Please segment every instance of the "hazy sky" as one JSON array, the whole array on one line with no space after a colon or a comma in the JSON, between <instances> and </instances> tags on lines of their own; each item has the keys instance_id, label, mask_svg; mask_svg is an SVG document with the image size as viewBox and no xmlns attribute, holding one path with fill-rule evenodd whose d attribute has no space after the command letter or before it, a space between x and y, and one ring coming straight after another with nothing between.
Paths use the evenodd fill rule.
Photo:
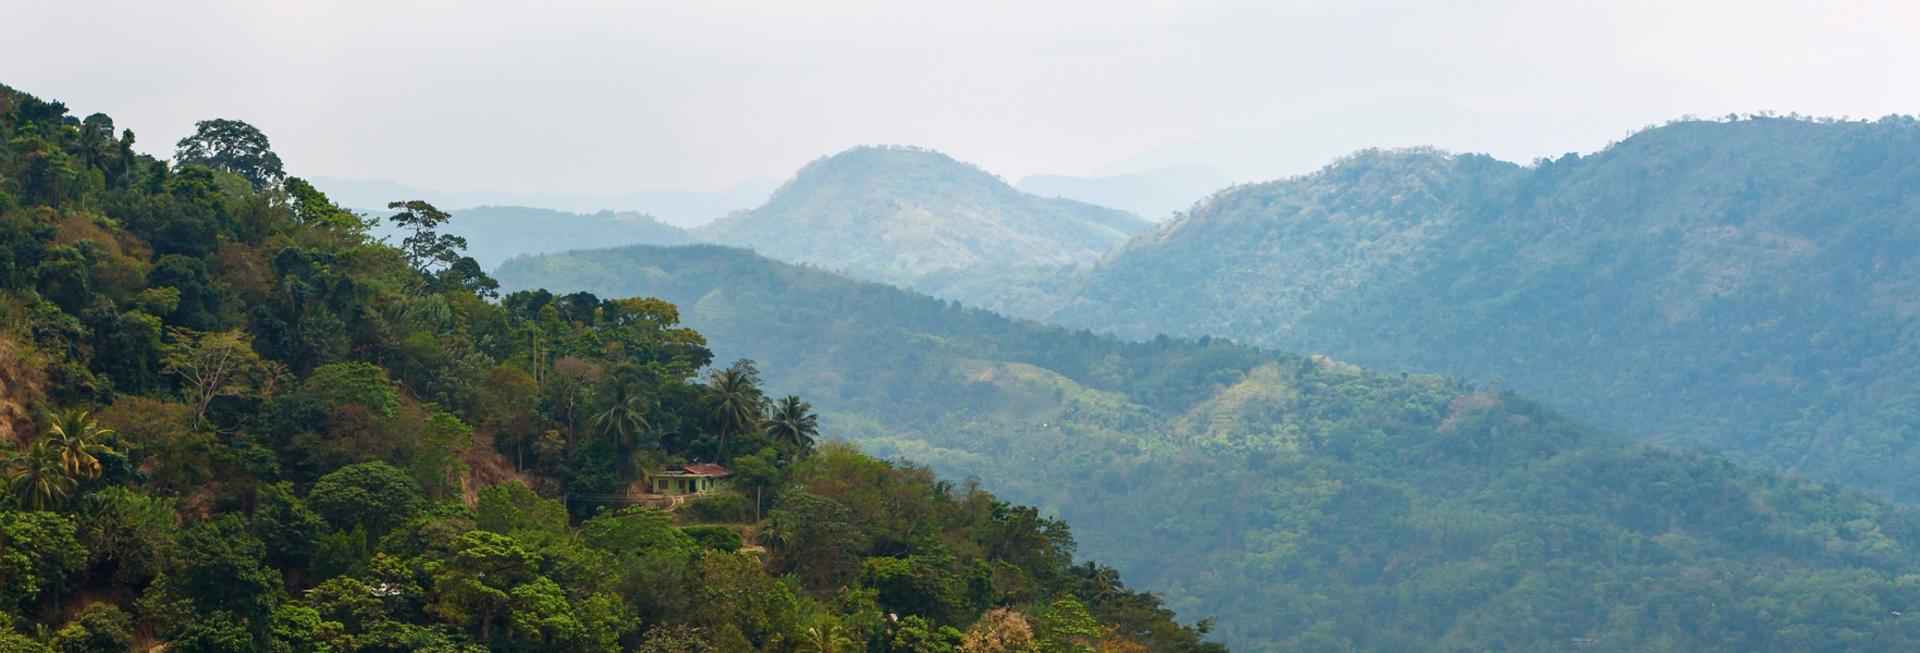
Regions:
<instances>
[{"instance_id":1,"label":"hazy sky","mask_svg":"<svg viewBox=\"0 0 1920 653\"><path fill-rule=\"evenodd\" d=\"M392 179L424 187L608 194L657 187L715 188L749 178L783 178L810 159L858 144L897 143L934 147L1013 180L1026 174L1124 172L1180 163L1216 165L1242 181L1289 174L1356 146L1430 143L1517 159L1599 147L1643 125L1679 115L1770 111L1859 116L1920 112L1920 2L1608 1L1072 2L746 2L691 0L667 2L219 1L0 0L7 22L0 82L62 102L80 114L103 111L137 132L144 150L165 155L196 119L231 116L265 129L295 175Z\"/></svg>"}]
</instances>

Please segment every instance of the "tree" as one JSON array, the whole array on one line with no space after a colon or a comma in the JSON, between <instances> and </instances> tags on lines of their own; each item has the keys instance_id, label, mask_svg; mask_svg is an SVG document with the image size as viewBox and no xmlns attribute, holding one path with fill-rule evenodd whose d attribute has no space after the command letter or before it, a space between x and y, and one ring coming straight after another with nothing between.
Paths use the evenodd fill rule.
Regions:
<instances>
[{"instance_id":1,"label":"tree","mask_svg":"<svg viewBox=\"0 0 1920 653\"><path fill-rule=\"evenodd\" d=\"M782 496L772 513L766 539L778 555L779 569L796 574L808 588L831 589L849 585L857 575L866 538L859 528L856 515L845 505L830 498L806 492L791 492Z\"/></svg>"},{"instance_id":2,"label":"tree","mask_svg":"<svg viewBox=\"0 0 1920 653\"><path fill-rule=\"evenodd\" d=\"M586 635L586 631L561 587L549 578L541 576L514 587L508 592L511 608L509 635L525 650L578 650L577 644Z\"/></svg>"},{"instance_id":3,"label":"tree","mask_svg":"<svg viewBox=\"0 0 1920 653\"><path fill-rule=\"evenodd\" d=\"M439 596L429 609L453 623L478 626L478 635L484 641L491 638L494 623L507 616L512 606L514 588L534 579L540 557L509 536L485 531L472 531L460 535L453 543L453 553L435 578L434 586Z\"/></svg>"},{"instance_id":4,"label":"tree","mask_svg":"<svg viewBox=\"0 0 1920 653\"><path fill-rule=\"evenodd\" d=\"M807 653L838 653L851 650L853 643L839 623L829 616L821 619L819 623L807 627L803 633L802 641L798 650Z\"/></svg>"},{"instance_id":5,"label":"tree","mask_svg":"<svg viewBox=\"0 0 1920 653\"><path fill-rule=\"evenodd\" d=\"M635 653L709 653L713 650L710 644L692 627L682 624L671 625L660 624L652 627L643 634L641 644L635 649Z\"/></svg>"},{"instance_id":6,"label":"tree","mask_svg":"<svg viewBox=\"0 0 1920 653\"><path fill-rule=\"evenodd\" d=\"M400 470L384 462L374 461L345 466L320 478L315 484L307 499L310 507L336 528L343 529L358 525L382 533L404 522L419 510L425 500L413 479Z\"/></svg>"},{"instance_id":7,"label":"tree","mask_svg":"<svg viewBox=\"0 0 1920 653\"><path fill-rule=\"evenodd\" d=\"M797 396L789 395L777 401L771 414L763 423L763 428L777 440L793 444L802 452L810 451L818 434L818 416L812 412L811 404L803 401Z\"/></svg>"},{"instance_id":8,"label":"tree","mask_svg":"<svg viewBox=\"0 0 1920 653\"><path fill-rule=\"evenodd\" d=\"M533 531L552 534L564 534L568 526L568 514L559 502L542 498L518 479L485 487L479 490L474 510L476 528L508 535L520 531Z\"/></svg>"},{"instance_id":9,"label":"tree","mask_svg":"<svg viewBox=\"0 0 1920 653\"><path fill-rule=\"evenodd\" d=\"M951 653L964 639L964 634L950 626L941 626L921 616L906 616L893 628L887 650L893 653Z\"/></svg>"},{"instance_id":10,"label":"tree","mask_svg":"<svg viewBox=\"0 0 1920 653\"><path fill-rule=\"evenodd\" d=\"M145 495L122 487L109 487L88 493L80 498L77 513L80 541L92 556L90 575L126 587L143 587L162 572L172 557L172 549L179 530L174 500Z\"/></svg>"},{"instance_id":11,"label":"tree","mask_svg":"<svg viewBox=\"0 0 1920 653\"><path fill-rule=\"evenodd\" d=\"M263 189L278 183L286 177L281 160L271 149L268 139L260 130L243 121L227 119L213 119L196 123L196 132L178 142L175 157L176 165L197 164L239 175L245 178L257 189Z\"/></svg>"},{"instance_id":12,"label":"tree","mask_svg":"<svg viewBox=\"0 0 1920 653\"><path fill-rule=\"evenodd\" d=\"M707 417L718 437L716 460L725 462L728 437L747 432L759 425L763 412L764 397L759 387L759 374L752 361L741 359L725 370L717 370L710 375L706 397Z\"/></svg>"},{"instance_id":13,"label":"tree","mask_svg":"<svg viewBox=\"0 0 1920 653\"><path fill-rule=\"evenodd\" d=\"M42 593L50 589L57 591L66 587L68 577L82 568L87 560L87 553L78 542L75 523L67 516L45 512L7 512L0 512L0 607L16 613L40 598Z\"/></svg>"},{"instance_id":14,"label":"tree","mask_svg":"<svg viewBox=\"0 0 1920 653\"><path fill-rule=\"evenodd\" d=\"M325 521L310 509L293 491L289 483L281 482L262 486L256 493L256 508L252 517L252 530L266 547L268 560L277 566L288 567L304 567L313 555L315 543L327 530Z\"/></svg>"},{"instance_id":15,"label":"tree","mask_svg":"<svg viewBox=\"0 0 1920 653\"><path fill-rule=\"evenodd\" d=\"M1032 653L1038 650L1032 629L1026 617L1017 612L1002 608L988 612L968 630L958 650L962 653Z\"/></svg>"},{"instance_id":16,"label":"tree","mask_svg":"<svg viewBox=\"0 0 1920 653\"><path fill-rule=\"evenodd\" d=\"M451 215L422 200L408 200L389 203L388 208L401 210L387 219L397 227L411 233L401 242L401 250L412 267L431 276L456 264L467 246L466 239L455 235L438 233L437 229L451 220Z\"/></svg>"},{"instance_id":17,"label":"tree","mask_svg":"<svg viewBox=\"0 0 1920 653\"><path fill-rule=\"evenodd\" d=\"M52 418L45 438L50 449L57 453L68 476L83 478L97 478L102 469L98 456L110 453L111 449L99 441L116 435L115 431L98 424L86 410L70 409L55 414Z\"/></svg>"},{"instance_id":18,"label":"tree","mask_svg":"<svg viewBox=\"0 0 1920 653\"><path fill-rule=\"evenodd\" d=\"M212 333L202 333L184 329L174 329L171 333L173 342L165 346L161 362L165 370L179 376L184 385L188 400L193 407L193 428L199 428L210 403L218 396L244 393L258 387L270 370L253 349L250 336L239 329Z\"/></svg>"},{"instance_id":19,"label":"tree","mask_svg":"<svg viewBox=\"0 0 1920 653\"><path fill-rule=\"evenodd\" d=\"M1042 653L1093 653L1096 646L1102 641L1100 624L1091 616L1083 604L1076 597L1066 596L1052 602L1037 618L1038 645Z\"/></svg>"},{"instance_id":20,"label":"tree","mask_svg":"<svg viewBox=\"0 0 1920 653\"><path fill-rule=\"evenodd\" d=\"M267 551L265 546L249 532L245 521L238 514L229 514L184 530L178 540L179 564L163 581L168 592L189 602L196 614L203 616L222 614L248 623L258 635L263 636L271 613L282 597L282 580L280 574L265 566Z\"/></svg>"},{"instance_id":21,"label":"tree","mask_svg":"<svg viewBox=\"0 0 1920 653\"><path fill-rule=\"evenodd\" d=\"M47 440L37 440L24 451L15 452L9 459L9 487L23 506L33 510L44 510L65 500L78 484L68 472L60 451L49 445Z\"/></svg>"},{"instance_id":22,"label":"tree","mask_svg":"<svg viewBox=\"0 0 1920 653\"><path fill-rule=\"evenodd\" d=\"M133 649L136 643L133 632L133 617L112 603L94 603L89 605L73 620L56 632L50 642L52 649L57 653L125 653Z\"/></svg>"},{"instance_id":23,"label":"tree","mask_svg":"<svg viewBox=\"0 0 1920 653\"><path fill-rule=\"evenodd\" d=\"M651 429L651 426L645 416L649 407L647 398L635 388L637 383L625 378L617 377L609 386L607 407L594 416L593 423L598 432L623 447L630 446L637 435Z\"/></svg>"}]
</instances>

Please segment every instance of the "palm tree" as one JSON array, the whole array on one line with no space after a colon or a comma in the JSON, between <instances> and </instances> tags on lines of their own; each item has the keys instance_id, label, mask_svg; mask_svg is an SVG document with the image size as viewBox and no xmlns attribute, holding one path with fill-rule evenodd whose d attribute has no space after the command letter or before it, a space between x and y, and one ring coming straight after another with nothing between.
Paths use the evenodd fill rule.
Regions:
<instances>
[{"instance_id":1,"label":"palm tree","mask_svg":"<svg viewBox=\"0 0 1920 653\"><path fill-rule=\"evenodd\" d=\"M742 360L725 370L716 371L711 374L707 396L708 416L718 435L717 461L725 461L728 437L749 431L759 425L763 411L764 397L758 387L758 374L750 362Z\"/></svg>"},{"instance_id":2,"label":"palm tree","mask_svg":"<svg viewBox=\"0 0 1920 653\"><path fill-rule=\"evenodd\" d=\"M607 408L596 415L594 419L595 426L602 434L613 438L616 443L629 445L637 434L650 430L651 426L645 417L648 408L646 398L634 390L630 382L618 381L613 384L611 400Z\"/></svg>"},{"instance_id":3,"label":"palm tree","mask_svg":"<svg viewBox=\"0 0 1920 653\"><path fill-rule=\"evenodd\" d=\"M49 446L47 440L40 440L33 443L27 450L13 453L8 462L10 470L8 480L10 489L19 497L24 507L34 510L44 510L50 505L65 499L77 483L68 473L68 468L59 451Z\"/></svg>"},{"instance_id":4,"label":"palm tree","mask_svg":"<svg viewBox=\"0 0 1920 653\"><path fill-rule=\"evenodd\" d=\"M802 401L798 396L789 395L778 401L767 419L763 421L762 427L777 440L793 443L803 453L811 450L818 434L818 416L813 413L810 403Z\"/></svg>"},{"instance_id":5,"label":"palm tree","mask_svg":"<svg viewBox=\"0 0 1920 653\"><path fill-rule=\"evenodd\" d=\"M86 410L70 409L55 414L51 420L45 439L51 449L60 459L67 475L71 477L96 478L103 469L97 456L110 453L111 449L99 441L117 434L114 430L103 427L93 420Z\"/></svg>"},{"instance_id":6,"label":"palm tree","mask_svg":"<svg viewBox=\"0 0 1920 653\"><path fill-rule=\"evenodd\" d=\"M843 628L829 619L823 619L819 625L809 626L805 632L805 638L799 650L808 653L838 653L852 646L852 641L845 633Z\"/></svg>"}]
</instances>

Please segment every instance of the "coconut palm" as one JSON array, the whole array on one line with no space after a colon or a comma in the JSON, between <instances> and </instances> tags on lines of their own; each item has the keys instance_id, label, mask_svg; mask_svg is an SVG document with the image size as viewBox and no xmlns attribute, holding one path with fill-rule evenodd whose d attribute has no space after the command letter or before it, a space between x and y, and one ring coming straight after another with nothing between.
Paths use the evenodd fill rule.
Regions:
<instances>
[{"instance_id":1,"label":"coconut palm","mask_svg":"<svg viewBox=\"0 0 1920 653\"><path fill-rule=\"evenodd\" d=\"M60 460L68 477L95 478L102 472L102 466L98 456L110 453L111 449L100 441L117 434L114 430L100 426L86 410L70 409L55 414L51 420L44 440Z\"/></svg>"},{"instance_id":2,"label":"coconut palm","mask_svg":"<svg viewBox=\"0 0 1920 653\"><path fill-rule=\"evenodd\" d=\"M594 424L601 434L610 437L622 446L630 444L638 434L648 431L652 427L645 417L648 407L646 397L634 389L632 383L619 381L612 385L612 392L608 406L594 417Z\"/></svg>"},{"instance_id":3,"label":"coconut palm","mask_svg":"<svg viewBox=\"0 0 1920 653\"><path fill-rule=\"evenodd\" d=\"M777 440L792 443L803 452L811 450L818 434L818 416L813 413L810 403L803 401L797 396L789 395L777 401L770 415L762 422L762 427Z\"/></svg>"},{"instance_id":4,"label":"coconut palm","mask_svg":"<svg viewBox=\"0 0 1920 653\"><path fill-rule=\"evenodd\" d=\"M799 650L808 653L837 653L852 648L852 642L842 627L826 618L820 624L807 627Z\"/></svg>"},{"instance_id":5,"label":"coconut palm","mask_svg":"<svg viewBox=\"0 0 1920 653\"><path fill-rule=\"evenodd\" d=\"M739 361L727 369L713 372L710 376L708 392L705 397L709 420L718 435L717 460L725 461L728 437L752 430L759 425L763 413L764 397L758 386L758 373L749 361Z\"/></svg>"},{"instance_id":6,"label":"coconut palm","mask_svg":"<svg viewBox=\"0 0 1920 653\"><path fill-rule=\"evenodd\" d=\"M26 450L13 453L8 462L9 472L8 479L9 487L27 509L43 510L66 499L77 484L73 477L68 474L68 469L60 453L44 439L35 442Z\"/></svg>"}]
</instances>

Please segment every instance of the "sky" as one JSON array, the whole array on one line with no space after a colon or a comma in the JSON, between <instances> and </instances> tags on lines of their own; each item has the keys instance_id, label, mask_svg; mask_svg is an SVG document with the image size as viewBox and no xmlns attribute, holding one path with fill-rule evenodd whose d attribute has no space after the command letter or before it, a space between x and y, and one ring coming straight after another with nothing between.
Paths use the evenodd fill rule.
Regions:
<instances>
[{"instance_id":1,"label":"sky","mask_svg":"<svg viewBox=\"0 0 1920 653\"><path fill-rule=\"evenodd\" d=\"M658 188L719 189L755 179L782 179L812 159L861 144L910 144L938 149L1012 180L1031 174L1116 175L1175 165L1213 166L1242 182L1303 173L1346 151L1371 146L1433 145L1516 160L1598 149L1644 126L1683 116L1767 111L1857 117L1919 112L1920 1L1641 1L1269 1L916 2L679 0L668 2L313 1L0 0L9 54L0 57L0 83L67 104L78 115L104 111L138 135L141 149L164 157L200 118L243 119L265 130L293 175L392 180L433 189L610 195Z\"/></svg>"}]
</instances>

